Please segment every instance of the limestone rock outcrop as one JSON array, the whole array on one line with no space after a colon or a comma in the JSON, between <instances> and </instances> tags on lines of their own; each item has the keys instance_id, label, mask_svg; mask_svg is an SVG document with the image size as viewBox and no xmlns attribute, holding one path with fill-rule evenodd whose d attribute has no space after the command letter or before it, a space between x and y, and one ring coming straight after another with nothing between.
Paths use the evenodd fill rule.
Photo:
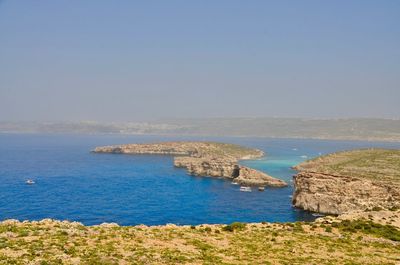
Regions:
<instances>
[{"instance_id":1,"label":"limestone rock outcrop","mask_svg":"<svg viewBox=\"0 0 400 265\"><path fill-rule=\"evenodd\" d=\"M229 159L224 159L208 157L204 158L184 157L174 157L174 166L177 167L186 168L189 174L193 175L217 177L234 178L238 176L239 165L237 164L235 160Z\"/></svg>"},{"instance_id":2,"label":"limestone rock outcrop","mask_svg":"<svg viewBox=\"0 0 400 265\"><path fill-rule=\"evenodd\" d=\"M325 155L306 161L294 167L299 173L293 178L294 184L293 205L300 208L311 211L335 215L359 211L382 209L394 210L400 207L400 150L394 149L369 148L343 151Z\"/></svg>"},{"instance_id":3,"label":"limestone rock outcrop","mask_svg":"<svg viewBox=\"0 0 400 265\"><path fill-rule=\"evenodd\" d=\"M294 178L294 184L293 205L302 209L321 213L338 215L355 211L361 211L377 209L393 209L400 208L400 186L390 183L380 182L367 179L362 179L358 178L311 172L299 172Z\"/></svg>"},{"instance_id":4,"label":"limestone rock outcrop","mask_svg":"<svg viewBox=\"0 0 400 265\"><path fill-rule=\"evenodd\" d=\"M249 148L231 144L208 142L163 142L165 143L145 144L132 144L112 146L97 147L93 152L98 153L138 154L151 154L174 155L174 166L185 168L190 175L218 177L222 177L231 179L236 182L244 185L282 187L287 186L286 182L274 178L262 172L238 164L238 160L251 159L261 157L265 154L261 150Z\"/></svg>"},{"instance_id":5,"label":"limestone rock outcrop","mask_svg":"<svg viewBox=\"0 0 400 265\"><path fill-rule=\"evenodd\" d=\"M272 177L260 171L244 166L238 165L236 160L209 158L202 158L180 157L175 157L174 164L177 167L181 167L186 168L189 174L193 175L202 176L223 177L232 179L235 182L239 184L251 186L259 186L282 187L287 186L287 183L281 180Z\"/></svg>"},{"instance_id":6,"label":"limestone rock outcrop","mask_svg":"<svg viewBox=\"0 0 400 265\"><path fill-rule=\"evenodd\" d=\"M287 186L287 183L279 179L277 179L266 174L262 172L248 167L240 166L239 171L239 176L234 181L240 184L244 184L254 186L262 186L279 187L283 187Z\"/></svg>"}]
</instances>

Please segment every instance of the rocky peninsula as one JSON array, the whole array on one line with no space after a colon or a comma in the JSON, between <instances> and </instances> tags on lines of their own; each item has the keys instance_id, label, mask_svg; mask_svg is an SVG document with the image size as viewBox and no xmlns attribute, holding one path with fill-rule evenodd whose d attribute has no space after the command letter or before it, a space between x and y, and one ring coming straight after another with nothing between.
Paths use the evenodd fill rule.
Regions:
<instances>
[{"instance_id":1,"label":"rocky peninsula","mask_svg":"<svg viewBox=\"0 0 400 265\"><path fill-rule=\"evenodd\" d=\"M398 264L400 257L400 210L396 208L399 201L397 185L398 184L399 150L388 150L374 149L337 153L305 162L296 167L300 172L295 178L295 193L294 202L314 210L315 204L317 210L326 209L344 214L319 218L313 222L277 223L262 222L258 223L247 223L184 225L169 224L156 226L137 225L133 226L121 226L115 223L107 223L91 226L86 226L78 222L52 220L30 221L7 220L0 222L0 264L222 264L387 264ZM175 156L175 164L186 168L190 174L194 174L229 177L236 181L241 177L250 176L259 182L261 172L238 165L239 160L245 158L254 158L264 155L261 151L233 145L214 143L184 142L180 143L169 143L113 146L96 148L96 152L131 154L162 154ZM385 190L375 190L377 186L388 188Z\"/></svg>"},{"instance_id":2,"label":"rocky peninsula","mask_svg":"<svg viewBox=\"0 0 400 265\"><path fill-rule=\"evenodd\" d=\"M374 149L362 149L335 153L313 159L302 163L294 167L299 172L294 178L294 186L293 205L302 209L317 212L335 215L357 211L369 211L377 209L396 209L400 208L400 150Z\"/></svg>"},{"instance_id":3,"label":"rocky peninsula","mask_svg":"<svg viewBox=\"0 0 400 265\"><path fill-rule=\"evenodd\" d=\"M239 164L238 160L253 159L264 156L264 152L260 150L245 147L233 144L210 142L160 142L162 143L140 144L131 144L96 147L92 152L99 153L132 154L145 154L174 155L174 166L187 169L188 174L199 176L221 177L230 179L234 182L242 185L255 186L283 187L288 185L284 181L274 178L262 172Z\"/></svg>"}]
</instances>

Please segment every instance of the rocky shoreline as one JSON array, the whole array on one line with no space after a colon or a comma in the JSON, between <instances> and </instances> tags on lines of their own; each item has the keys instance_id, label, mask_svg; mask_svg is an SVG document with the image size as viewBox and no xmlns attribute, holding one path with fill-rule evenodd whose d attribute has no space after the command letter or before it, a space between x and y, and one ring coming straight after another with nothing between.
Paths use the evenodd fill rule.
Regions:
<instances>
[{"instance_id":1,"label":"rocky shoreline","mask_svg":"<svg viewBox=\"0 0 400 265\"><path fill-rule=\"evenodd\" d=\"M338 176L327 174L312 172L300 172L294 178L294 186L293 205L302 209L320 213L337 215L357 211L369 211L373 209L395 209L400 208L400 186L368 180L345 176Z\"/></svg>"},{"instance_id":2,"label":"rocky shoreline","mask_svg":"<svg viewBox=\"0 0 400 265\"><path fill-rule=\"evenodd\" d=\"M302 209L320 213L337 215L359 211L369 211L379 209L400 209L400 175L397 167L400 165L400 150L364 149L366 150L356 150L341 152L320 157L305 162L293 168L300 172L293 177L294 191L292 202L294 206Z\"/></svg>"},{"instance_id":3,"label":"rocky shoreline","mask_svg":"<svg viewBox=\"0 0 400 265\"><path fill-rule=\"evenodd\" d=\"M147 154L170 155L174 155L174 166L187 169L188 174L193 175L200 176L221 177L230 179L236 183L249 186L255 186L284 187L288 184L281 180L272 177L262 172L245 166L239 165L238 161L241 160L258 158L264 156L264 152L258 150L231 144L208 142L161 142L163 143L143 144L132 144L97 147L92 152L99 153L132 154Z\"/></svg>"},{"instance_id":4,"label":"rocky shoreline","mask_svg":"<svg viewBox=\"0 0 400 265\"><path fill-rule=\"evenodd\" d=\"M263 222L257 223L249 223L182 225L169 224L154 226L139 225L133 226L121 226L115 223L105 223L88 227L79 222L61 221L49 219L38 221L29 221L7 220L0 222L0 264L263 264L397 264L399 260L400 240L400 210L396 209L399 205L400 197L397 179L398 173L392 165L396 165L397 154L393 155L386 152L374 152L372 157L379 162L370 159L366 162L369 166L367 173L357 170L353 153L350 157L350 165L344 166L347 160L340 154L329 160L327 165L325 156L303 163L296 167L299 172L294 178L295 189L293 199L294 206L308 210L339 215L319 218L312 222L276 223ZM186 168L189 174L231 178L233 181L247 185L274 184L281 185L281 181L268 176L261 172L238 164L239 159L254 158L264 155L261 151L228 144L189 142L144 145L126 145L99 147L93 151L97 153L142 154L153 154L174 155L174 166ZM385 159L389 160L390 164L382 165L375 173L368 175L375 163L383 163ZM339 160L341 167L334 163ZM384 172L381 176L377 172ZM360 154L356 153L358 159Z\"/></svg>"}]
</instances>

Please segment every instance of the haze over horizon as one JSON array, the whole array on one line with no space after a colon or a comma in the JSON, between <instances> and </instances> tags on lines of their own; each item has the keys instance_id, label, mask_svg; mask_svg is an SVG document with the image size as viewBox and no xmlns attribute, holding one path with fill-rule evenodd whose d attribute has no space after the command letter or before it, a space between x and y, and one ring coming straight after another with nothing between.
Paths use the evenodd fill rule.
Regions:
<instances>
[{"instance_id":1,"label":"haze over horizon","mask_svg":"<svg viewBox=\"0 0 400 265\"><path fill-rule=\"evenodd\" d=\"M394 1L247 1L147 1L143 2L123 1L6 1L0 1L0 121L71 121L90 120L110 122L154 120L168 118L253 117L344 118L358 117L400 118L400 1Z\"/></svg>"}]
</instances>

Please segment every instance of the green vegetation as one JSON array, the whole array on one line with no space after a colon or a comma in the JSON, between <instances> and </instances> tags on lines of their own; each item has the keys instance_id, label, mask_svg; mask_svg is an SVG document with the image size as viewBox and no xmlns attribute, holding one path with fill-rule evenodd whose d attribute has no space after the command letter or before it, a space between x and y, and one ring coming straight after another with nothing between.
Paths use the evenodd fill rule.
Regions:
<instances>
[{"instance_id":1,"label":"green vegetation","mask_svg":"<svg viewBox=\"0 0 400 265\"><path fill-rule=\"evenodd\" d=\"M240 230L238 231L245 229L246 225L246 224L238 222L235 222L229 225L224 226L222 229L224 231L234 232L236 230Z\"/></svg>"},{"instance_id":2,"label":"green vegetation","mask_svg":"<svg viewBox=\"0 0 400 265\"><path fill-rule=\"evenodd\" d=\"M374 180L395 182L400 183L400 150L384 149L362 149L360 150L354 150L334 153L316 158L299 164L296 168L301 171L307 171L353 177L366 178Z\"/></svg>"},{"instance_id":3,"label":"green vegetation","mask_svg":"<svg viewBox=\"0 0 400 265\"><path fill-rule=\"evenodd\" d=\"M348 220L344 220L340 223L331 225L345 232L350 232L354 233L356 232L360 232L388 239L394 241L400 241L400 230L395 227L391 225L384 225L370 221L362 220L358 220L352 221Z\"/></svg>"},{"instance_id":4,"label":"green vegetation","mask_svg":"<svg viewBox=\"0 0 400 265\"><path fill-rule=\"evenodd\" d=\"M194 142L193 144L198 150L202 155L206 156L221 157L230 156L236 158L240 158L244 156L253 156L258 157L262 154L259 150L239 145L226 143L212 142ZM188 141L188 145L192 144Z\"/></svg>"},{"instance_id":5,"label":"green vegetation","mask_svg":"<svg viewBox=\"0 0 400 265\"><path fill-rule=\"evenodd\" d=\"M350 221L334 219L335 221L283 223L270 223L246 224L237 222L227 225L178 226L173 225L149 227L145 226L131 226L123 227L108 225L87 227L78 223L74 223L45 220L38 222L24 222L8 221L0 223L0 264L197 264L397 264L400 260L400 231L397 227L360 219ZM391 212L394 218L400 217L399 212Z\"/></svg>"}]
</instances>

